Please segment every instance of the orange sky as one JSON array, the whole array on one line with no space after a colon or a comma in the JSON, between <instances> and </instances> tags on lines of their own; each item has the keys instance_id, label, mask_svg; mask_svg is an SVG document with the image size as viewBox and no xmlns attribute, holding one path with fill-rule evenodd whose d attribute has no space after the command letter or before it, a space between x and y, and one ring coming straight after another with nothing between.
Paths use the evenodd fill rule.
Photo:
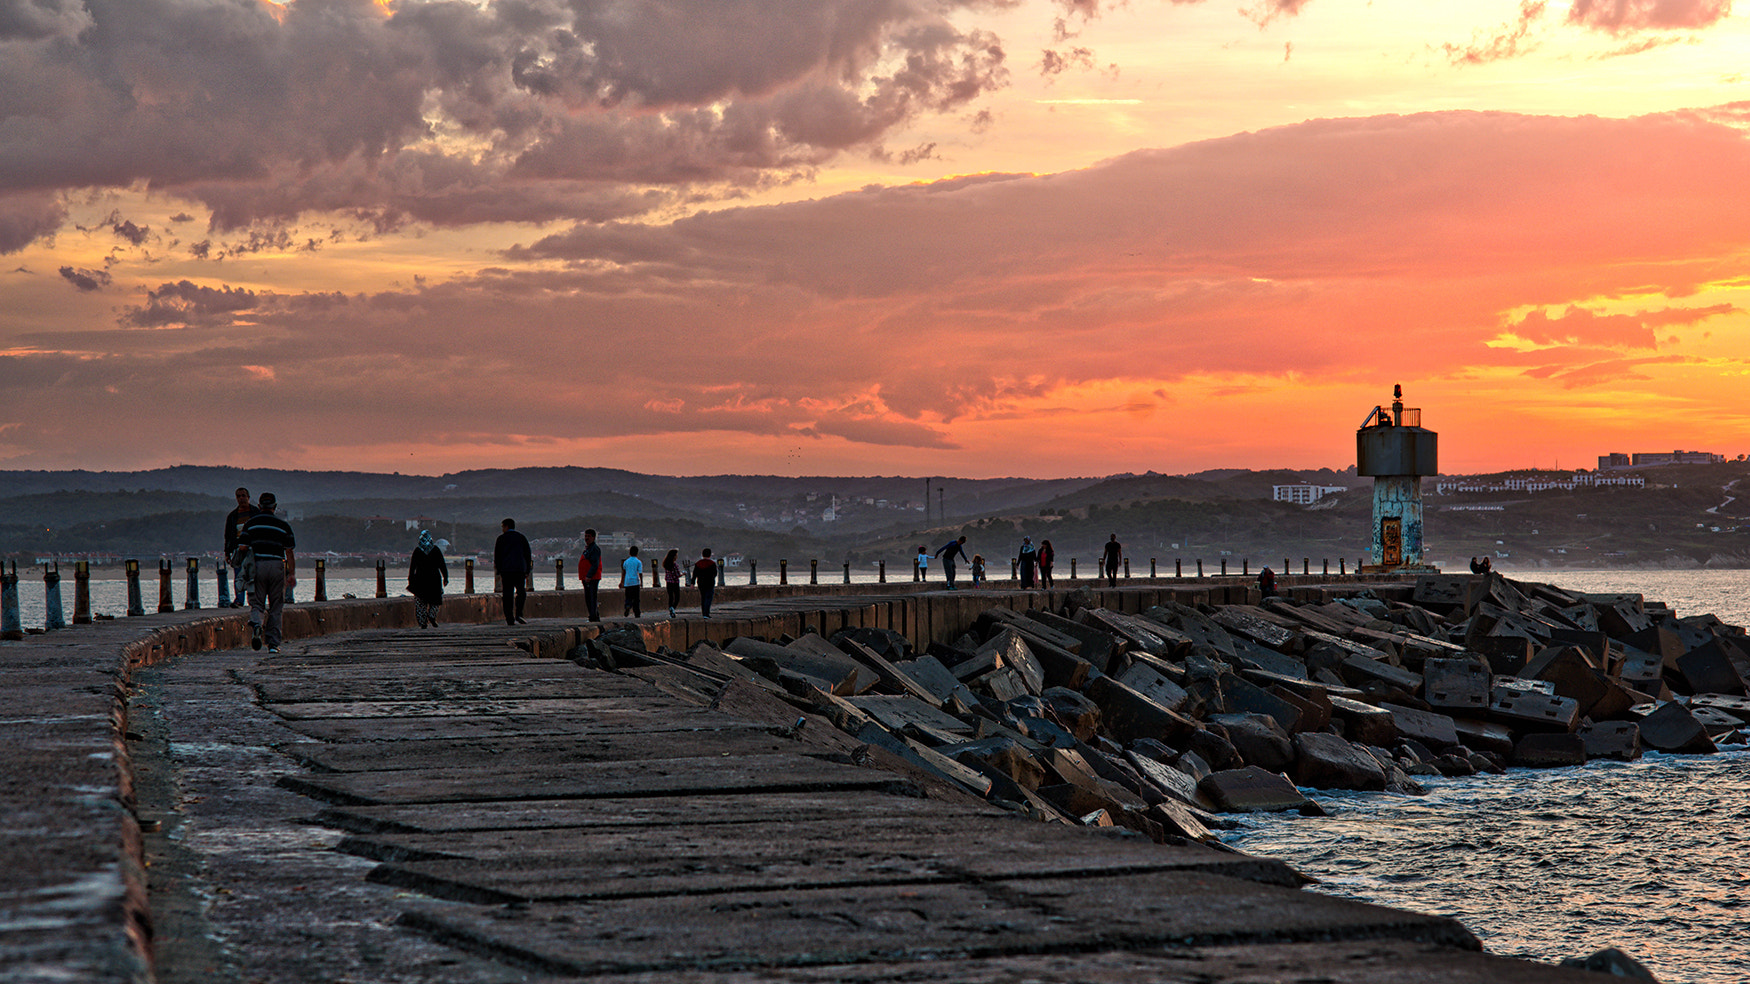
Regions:
<instances>
[{"instance_id":1,"label":"orange sky","mask_svg":"<svg viewBox=\"0 0 1750 984\"><path fill-rule=\"evenodd\" d=\"M1524 2L1045 0L551 0L469 4L357 0L0 0L0 468L140 468L182 463L434 473L478 467L590 464L661 473L1066 475L1352 465L1354 428L1397 382L1437 431L1447 472L1589 466L1605 451L1750 451L1750 140L1750 24L1723 0Z\"/></svg>"}]
</instances>

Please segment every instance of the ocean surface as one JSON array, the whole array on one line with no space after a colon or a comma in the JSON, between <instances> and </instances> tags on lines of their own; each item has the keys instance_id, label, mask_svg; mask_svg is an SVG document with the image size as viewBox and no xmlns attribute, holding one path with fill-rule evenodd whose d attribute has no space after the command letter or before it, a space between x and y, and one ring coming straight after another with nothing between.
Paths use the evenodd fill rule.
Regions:
<instances>
[{"instance_id":1,"label":"ocean surface","mask_svg":"<svg viewBox=\"0 0 1750 984\"><path fill-rule=\"evenodd\" d=\"M1305 790L1331 814L1327 818L1252 816L1223 840L1248 853L1278 858L1321 883L1308 890L1459 919L1494 953L1556 962L1614 945L1641 962L1665 984L1742 984L1750 979L1750 751L1741 749L1710 756L1648 755L1635 763L1595 762L1576 769L1540 770L1510 769L1506 775L1424 779L1425 797ZM1634 592L1666 603L1680 615L1711 613L1734 625L1750 623L1750 571L1546 571L1507 575L1586 592Z\"/></svg>"}]
</instances>

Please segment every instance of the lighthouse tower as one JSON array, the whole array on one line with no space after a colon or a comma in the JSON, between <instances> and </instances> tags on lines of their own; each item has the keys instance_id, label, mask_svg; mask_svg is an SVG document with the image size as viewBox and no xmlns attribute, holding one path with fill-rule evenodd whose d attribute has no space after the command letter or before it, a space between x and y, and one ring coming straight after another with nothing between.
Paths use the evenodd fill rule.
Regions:
<instances>
[{"instance_id":1,"label":"lighthouse tower","mask_svg":"<svg viewBox=\"0 0 1750 984\"><path fill-rule=\"evenodd\" d=\"M1391 407L1375 406L1357 433L1358 475L1374 477L1371 547L1372 565L1363 569L1378 572L1412 569L1435 570L1423 561L1423 509L1420 478L1437 474L1437 433L1421 427L1421 409L1403 407L1401 385L1396 385Z\"/></svg>"}]
</instances>

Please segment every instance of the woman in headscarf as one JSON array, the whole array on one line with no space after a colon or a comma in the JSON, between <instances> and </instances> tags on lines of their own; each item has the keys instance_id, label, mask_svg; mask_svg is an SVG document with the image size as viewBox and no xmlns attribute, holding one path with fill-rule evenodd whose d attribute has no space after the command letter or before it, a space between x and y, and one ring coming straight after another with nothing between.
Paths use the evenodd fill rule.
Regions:
<instances>
[{"instance_id":1,"label":"woman in headscarf","mask_svg":"<svg viewBox=\"0 0 1750 984\"><path fill-rule=\"evenodd\" d=\"M1038 552L1030 537L1023 537L1023 541L1019 551L1018 562L1020 586L1023 590L1031 590L1035 584L1038 561Z\"/></svg>"},{"instance_id":2,"label":"woman in headscarf","mask_svg":"<svg viewBox=\"0 0 1750 984\"><path fill-rule=\"evenodd\" d=\"M408 589L414 594L416 602L416 620L420 628L437 625L436 612L441 603L444 589L448 582L447 565L430 532L422 529L419 538L418 545L411 558L408 576Z\"/></svg>"}]
</instances>

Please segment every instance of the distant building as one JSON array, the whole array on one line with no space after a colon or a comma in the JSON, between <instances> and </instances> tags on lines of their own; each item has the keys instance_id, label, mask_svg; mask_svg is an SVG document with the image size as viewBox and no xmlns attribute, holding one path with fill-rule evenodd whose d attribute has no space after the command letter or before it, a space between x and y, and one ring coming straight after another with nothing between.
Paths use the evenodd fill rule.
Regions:
<instances>
[{"instance_id":1,"label":"distant building","mask_svg":"<svg viewBox=\"0 0 1750 984\"><path fill-rule=\"evenodd\" d=\"M1635 453L1631 455L1619 453L1598 456L1598 467L1600 471L1633 468L1656 467L1675 464L1705 464L1720 463L1726 460L1724 455L1701 451L1689 451L1676 450L1669 452Z\"/></svg>"},{"instance_id":2,"label":"distant building","mask_svg":"<svg viewBox=\"0 0 1750 984\"><path fill-rule=\"evenodd\" d=\"M1291 485L1281 485L1273 486L1273 500L1305 505L1316 502L1325 496L1349 491L1348 487L1332 486L1316 486L1305 483Z\"/></svg>"}]
</instances>

